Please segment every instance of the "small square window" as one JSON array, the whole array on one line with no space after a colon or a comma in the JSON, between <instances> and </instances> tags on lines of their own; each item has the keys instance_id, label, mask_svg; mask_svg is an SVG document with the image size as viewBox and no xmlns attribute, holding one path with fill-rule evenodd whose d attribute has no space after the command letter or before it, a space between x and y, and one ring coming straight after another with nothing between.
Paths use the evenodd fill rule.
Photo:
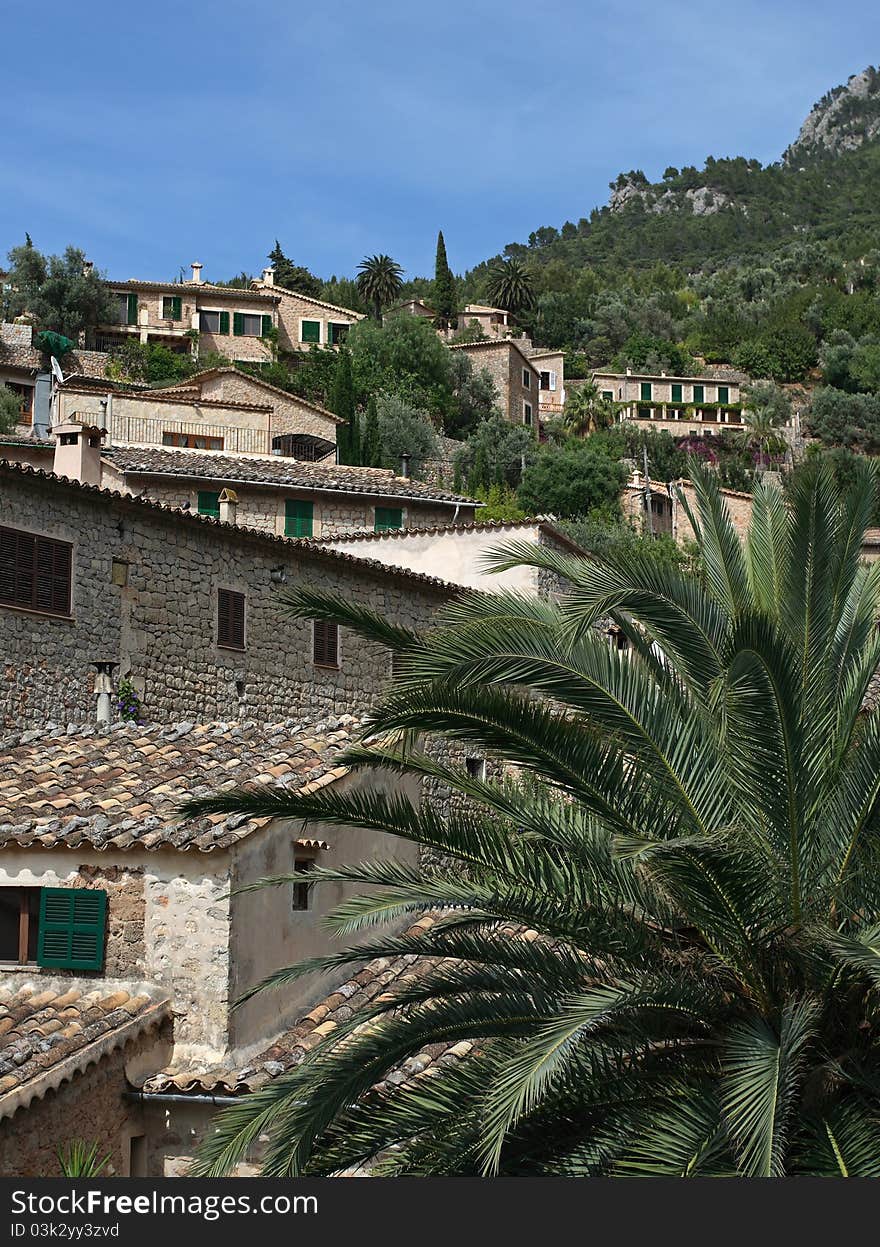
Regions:
<instances>
[{"instance_id":1,"label":"small square window","mask_svg":"<svg viewBox=\"0 0 880 1247\"><path fill-rule=\"evenodd\" d=\"M292 911L296 912L309 910L311 906L311 898L312 886L304 877L302 880L298 879L292 885ZM314 868L314 859L310 857L296 857L294 864L294 875L307 876Z\"/></svg>"},{"instance_id":2,"label":"small square window","mask_svg":"<svg viewBox=\"0 0 880 1247\"><path fill-rule=\"evenodd\" d=\"M529 369L522 369L522 384L525 389L531 389L531 375Z\"/></svg>"},{"instance_id":3,"label":"small square window","mask_svg":"<svg viewBox=\"0 0 880 1247\"><path fill-rule=\"evenodd\" d=\"M400 530L403 526L402 508L393 508L376 506L375 510L374 523L374 532Z\"/></svg>"},{"instance_id":4,"label":"small square window","mask_svg":"<svg viewBox=\"0 0 880 1247\"><path fill-rule=\"evenodd\" d=\"M220 495L218 491L198 491L198 510L199 514L207 515L218 518L220 513L219 500Z\"/></svg>"},{"instance_id":5,"label":"small square window","mask_svg":"<svg viewBox=\"0 0 880 1247\"><path fill-rule=\"evenodd\" d=\"M199 314L199 328L201 332L216 333L220 333L221 327L221 315L220 311L201 311Z\"/></svg>"},{"instance_id":6,"label":"small square window","mask_svg":"<svg viewBox=\"0 0 880 1247\"><path fill-rule=\"evenodd\" d=\"M350 326L346 323L328 322L327 331L329 345L341 345L346 340Z\"/></svg>"},{"instance_id":7,"label":"small square window","mask_svg":"<svg viewBox=\"0 0 880 1247\"><path fill-rule=\"evenodd\" d=\"M485 780L486 776L486 764L485 759L477 757L467 757L465 761L466 770L469 777L478 780Z\"/></svg>"},{"instance_id":8,"label":"small square window","mask_svg":"<svg viewBox=\"0 0 880 1247\"><path fill-rule=\"evenodd\" d=\"M316 320L303 320L301 323L301 342L320 344L321 338L321 322Z\"/></svg>"},{"instance_id":9,"label":"small square window","mask_svg":"<svg viewBox=\"0 0 880 1247\"><path fill-rule=\"evenodd\" d=\"M182 298L179 296L163 296L162 301L162 318L177 321L182 320Z\"/></svg>"},{"instance_id":10,"label":"small square window","mask_svg":"<svg viewBox=\"0 0 880 1247\"><path fill-rule=\"evenodd\" d=\"M0 891L0 961L21 964L36 962L39 915L40 909L40 887L2 887Z\"/></svg>"}]
</instances>

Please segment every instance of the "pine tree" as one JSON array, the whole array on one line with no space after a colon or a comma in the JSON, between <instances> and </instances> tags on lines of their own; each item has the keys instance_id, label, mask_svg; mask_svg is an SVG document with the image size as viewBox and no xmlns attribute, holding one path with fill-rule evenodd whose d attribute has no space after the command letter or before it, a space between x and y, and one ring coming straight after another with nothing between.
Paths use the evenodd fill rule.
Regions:
<instances>
[{"instance_id":1,"label":"pine tree","mask_svg":"<svg viewBox=\"0 0 880 1247\"><path fill-rule=\"evenodd\" d=\"M364 467L381 467L381 445L379 431L377 406L375 396L369 399L367 407L361 447L361 461Z\"/></svg>"},{"instance_id":2,"label":"pine tree","mask_svg":"<svg viewBox=\"0 0 880 1247\"><path fill-rule=\"evenodd\" d=\"M433 294L437 326L446 330L457 315L457 303L455 279L448 264L444 238L441 230L438 234L435 267L434 294Z\"/></svg>"},{"instance_id":3,"label":"pine tree","mask_svg":"<svg viewBox=\"0 0 880 1247\"><path fill-rule=\"evenodd\" d=\"M359 461L359 441L357 427L357 419L350 353L345 349L340 349L329 395L328 406L330 411L348 423L338 426L337 433L338 459L340 463L354 464Z\"/></svg>"}]
</instances>

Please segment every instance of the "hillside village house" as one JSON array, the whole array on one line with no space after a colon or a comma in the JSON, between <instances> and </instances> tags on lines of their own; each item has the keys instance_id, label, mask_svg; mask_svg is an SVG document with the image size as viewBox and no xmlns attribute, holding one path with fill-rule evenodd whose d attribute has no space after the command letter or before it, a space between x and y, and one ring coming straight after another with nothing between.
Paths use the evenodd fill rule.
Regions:
<instances>
[{"instance_id":1,"label":"hillside village house","mask_svg":"<svg viewBox=\"0 0 880 1247\"><path fill-rule=\"evenodd\" d=\"M135 280L109 283L118 308L117 321L97 328L94 345L101 350L114 350L131 336L143 343L161 343L178 353L218 353L236 362L268 362L272 353L265 340L277 329L279 346L287 350L302 350L314 345L335 346L343 341L349 327L362 317L357 313L274 285L274 270L269 268L247 289L218 285L202 280L202 264L193 262L190 280L167 283Z\"/></svg>"},{"instance_id":2,"label":"hillside village house","mask_svg":"<svg viewBox=\"0 0 880 1247\"><path fill-rule=\"evenodd\" d=\"M629 369L624 373L595 371L592 379L602 395L617 405L617 414L620 421L650 421L653 426L678 435L711 435L728 427L738 429L743 427L742 387L745 378L739 373L722 376L676 377L662 373L658 376L636 373Z\"/></svg>"},{"instance_id":3,"label":"hillside village house","mask_svg":"<svg viewBox=\"0 0 880 1247\"><path fill-rule=\"evenodd\" d=\"M509 337L514 332L510 314L507 310L486 305L468 304L458 315L458 330L474 327L478 328L490 339L497 340Z\"/></svg>"},{"instance_id":4,"label":"hillside village house","mask_svg":"<svg viewBox=\"0 0 880 1247\"><path fill-rule=\"evenodd\" d=\"M449 349L466 353L473 361L476 368L488 370L496 389L502 414L512 423L522 424L534 429L537 435L540 398L540 370L517 341L511 338L497 341L483 341L450 345Z\"/></svg>"},{"instance_id":5,"label":"hillside village house","mask_svg":"<svg viewBox=\"0 0 880 1247\"><path fill-rule=\"evenodd\" d=\"M560 417L563 411L566 395L564 377L564 356L563 351L538 349L530 349L527 354L539 372L539 415L542 420L548 420Z\"/></svg>"}]
</instances>

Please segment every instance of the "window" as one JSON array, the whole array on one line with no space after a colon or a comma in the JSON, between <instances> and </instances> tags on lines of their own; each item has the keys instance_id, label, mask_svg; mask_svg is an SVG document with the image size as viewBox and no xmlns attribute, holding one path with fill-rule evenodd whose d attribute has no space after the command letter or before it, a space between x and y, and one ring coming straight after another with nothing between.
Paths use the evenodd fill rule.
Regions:
<instances>
[{"instance_id":1,"label":"window","mask_svg":"<svg viewBox=\"0 0 880 1247\"><path fill-rule=\"evenodd\" d=\"M217 642L218 646L243 650L245 646L245 596L241 593L218 589L218 611Z\"/></svg>"},{"instance_id":2,"label":"window","mask_svg":"<svg viewBox=\"0 0 880 1247\"><path fill-rule=\"evenodd\" d=\"M729 387L725 386L718 386L718 403L724 405L729 404Z\"/></svg>"},{"instance_id":3,"label":"window","mask_svg":"<svg viewBox=\"0 0 880 1247\"><path fill-rule=\"evenodd\" d=\"M122 324L133 325L137 325L138 305L137 295L134 293L117 293L115 297L118 309L117 316L118 323Z\"/></svg>"},{"instance_id":4,"label":"window","mask_svg":"<svg viewBox=\"0 0 880 1247\"><path fill-rule=\"evenodd\" d=\"M529 369L522 369L522 384L525 389L531 389L531 375Z\"/></svg>"},{"instance_id":5,"label":"window","mask_svg":"<svg viewBox=\"0 0 880 1247\"><path fill-rule=\"evenodd\" d=\"M233 336L250 336L259 337L264 336L272 330L272 317L259 314L234 312L233 317Z\"/></svg>"},{"instance_id":6,"label":"window","mask_svg":"<svg viewBox=\"0 0 880 1247\"><path fill-rule=\"evenodd\" d=\"M485 759L477 757L467 757L465 761L466 770L469 777L479 780L485 780L486 774L486 766Z\"/></svg>"},{"instance_id":7,"label":"window","mask_svg":"<svg viewBox=\"0 0 880 1247\"><path fill-rule=\"evenodd\" d=\"M321 339L321 322L316 320L302 320L300 330L300 341L310 343L320 343Z\"/></svg>"},{"instance_id":8,"label":"window","mask_svg":"<svg viewBox=\"0 0 880 1247\"><path fill-rule=\"evenodd\" d=\"M339 345L346 340L350 326L344 323L328 322L327 331L328 343L331 345Z\"/></svg>"},{"instance_id":9,"label":"window","mask_svg":"<svg viewBox=\"0 0 880 1247\"><path fill-rule=\"evenodd\" d=\"M23 964L36 961L41 888L3 887L0 891L0 961Z\"/></svg>"},{"instance_id":10,"label":"window","mask_svg":"<svg viewBox=\"0 0 880 1247\"><path fill-rule=\"evenodd\" d=\"M42 888L40 892L39 927L37 961L39 965L48 967L97 970L102 967L107 901L107 893L98 889Z\"/></svg>"},{"instance_id":11,"label":"window","mask_svg":"<svg viewBox=\"0 0 880 1247\"><path fill-rule=\"evenodd\" d=\"M683 400L683 388L681 383L673 383L671 386L671 401L674 403L681 403Z\"/></svg>"},{"instance_id":12,"label":"window","mask_svg":"<svg viewBox=\"0 0 880 1247\"><path fill-rule=\"evenodd\" d=\"M652 382L642 382L640 385L640 397L641 401L652 401L653 394L652 391Z\"/></svg>"},{"instance_id":13,"label":"window","mask_svg":"<svg viewBox=\"0 0 880 1247\"><path fill-rule=\"evenodd\" d=\"M304 501L287 499L285 503L285 536L292 537L313 537L313 516L314 504L310 501Z\"/></svg>"},{"instance_id":14,"label":"window","mask_svg":"<svg viewBox=\"0 0 880 1247\"><path fill-rule=\"evenodd\" d=\"M540 376L540 386L541 390L555 391L557 387L557 374L553 371L541 371Z\"/></svg>"},{"instance_id":15,"label":"window","mask_svg":"<svg viewBox=\"0 0 880 1247\"><path fill-rule=\"evenodd\" d=\"M218 491L198 491L198 513L219 518L220 511L219 506L219 499L220 495Z\"/></svg>"},{"instance_id":16,"label":"window","mask_svg":"<svg viewBox=\"0 0 880 1247\"><path fill-rule=\"evenodd\" d=\"M162 303L162 318L177 321L182 320L182 298L179 296L163 296Z\"/></svg>"},{"instance_id":17,"label":"window","mask_svg":"<svg viewBox=\"0 0 880 1247\"><path fill-rule=\"evenodd\" d=\"M69 615L71 610L71 580L72 548L70 544L13 529L0 527L0 603L50 614Z\"/></svg>"},{"instance_id":18,"label":"window","mask_svg":"<svg viewBox=\"0 0 880 1247\"><path fill-rule=\"evenodd\" d=\"M610 401L614 401L614 394L612 390L605 390L601 392L602 399Z\"/></svg>"},{"instance_id":19,"label":"window","mask_svg":"<svg viewBox=\"0 0 880 1247\"><path fill-rule=\"evenodd\" d=\"M532 406L529 402L524 402L523 407L523 420L525 425L531 426L533 421L533 413Z\"/></svg>"},{"instance_id":20,"label":"window","mask_svg":"<svg viewBox=\"0 0 880 1247\"><path fill-rule=\"evenodd\" d=\"M693 387L693 404L700 404L704 402L704 397L705 391L704 386L695 384Z\"/></svg>"},{"instance_id":21,"label":"window","mask_svg":"<svg viewBox=\"0 0 880 1247\"><path fill-rule=\"evenodd\" d=\"M310 905L312 885L304 878L293 883L292 890L292 911L308 911ZM297 857L294 862L294 875L307 876L314 869L314 859L310 857Z\"/></svg>"},{"instance_id":22,"label":"window","mask_svg":"<svg viewBox=\"0 0 880 1247\"><path fill-rule=\"evenodd\" d=\"M398 530L403 527L402 508L375 507L374 528L375 532Z\"/></svg>"},{"instance_id":23,"label":"window","mask_svg":"<svg viewBox=\"0 0 880 1247\"><path fill-rule=\"evenodd\" d=\"M339 668L338 624L316 619L313 623L313 663L317 666Z\"/></svg>"},{"instance_id":24,"label":"window","mask_svg":"<svg viewBox=\"0 0 880 1247\"><path fill-rule=\"evenodd\" d=\"M200 332L216 334L223 336L228 336L230 331L230 320L228 311L199 311L199 328Z\"/></svg>"},{"instance_id":25,"label":"window","mask_svg":"<svg viewBox=\"0 0 880 1247\"><path fill-rule=\"evenodd\" d=\"M224 446L224 439L221 437L196 434L188 434L171 431L164 431L162 437L162 444L166 446L182 447L193 449L222 450Z\"/></svg>"},{"instance_id":26,"label":"window","mask_svg":"<svg viewBox=\"0 0 880 1247\"><path fill-rule=\"evenodd\" d=\"M34 387L12 381L5 381L0 384L5 384L6 388L19 396L20 404L18 423L32 425L33 412Z\"/></svg>"}]
</instances>

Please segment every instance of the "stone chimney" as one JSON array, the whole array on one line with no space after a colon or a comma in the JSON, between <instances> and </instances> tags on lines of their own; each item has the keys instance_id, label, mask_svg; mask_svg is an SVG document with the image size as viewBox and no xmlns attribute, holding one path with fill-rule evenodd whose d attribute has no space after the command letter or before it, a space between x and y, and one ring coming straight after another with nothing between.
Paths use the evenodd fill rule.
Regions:
<instances>
[{"instance_id":1,"label":"stone chimney","mask_svg":"<svg viewBox=\"0 0 880 1247\"><path fill-rule=\"evenodd\" d=\"M400 455L400 470L399 475L406 479L410 479L410 465L411 457L407 452Z\"/></svg>"},{"instance_id":2,"label":"stone chimney","mask_svg":"<svg viewBox=\"0 0 880 1247\"><path fill-rule=\"evenodd\" d=\"M237 493L233 490L225 487L219 495L219 517L221 522L228 523L234 525L237 523L236 516L238 501Z\"/></svg>"},{"instance_id":3,"label":"stone chimney","mask_svg":"<svg viewBox=\"0 0 880 1247\"><path fill-rule=\"evenodd\" d=\"M56 476L63 476L82 484L100 486L102 481L102 442L107 430L92 424L85 424L74 416L53 427L52 432L55 438L55 447L53 471Z\"/></svg>"},{"instance_id":4,"label":"stone chimney","mask_svg":"<svg viewBox=\"0 0 880 1247\"><path fill-rule=\"evenodd\" d=\"M192 267L192 284L202 284L202 278L201 274L203 266L201 262L192 262L191 269Z\"/></svg>"},{"instance_id":5,"label":"stone chimney","mask_svg":"<svg viewBox=\"0 0 880 1247\"><path fill-rule=\"evenodd\" d=\"M97 698L96 711L96 718L99 723L110 724L112 720L112 696L114 688L113 677L114 669L119 665L114 661L105 661L99 660L92 663L96 671L94 690Z\"/></svg>"},{"instance_id":6,"label":"stone chimney","mask_svg":"<svg viewBox=\"0 0 880 1247\"><path fill-rule=\"evenodd\" d=\"M264 285L269 286L274 286L275 276L275 272L274 267L267 267L262 270L262 277Z\"/></svg>"}]
</instances>

